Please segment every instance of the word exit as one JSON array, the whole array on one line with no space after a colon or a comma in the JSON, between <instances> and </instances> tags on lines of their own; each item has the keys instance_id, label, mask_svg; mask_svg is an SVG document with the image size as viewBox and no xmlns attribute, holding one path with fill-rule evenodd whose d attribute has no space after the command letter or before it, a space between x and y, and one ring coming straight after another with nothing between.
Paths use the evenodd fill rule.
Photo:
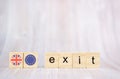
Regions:
<instances>
[{"instance_id":1,"label":"word exit","mask_svg":"<svg viewBox=\"0 0 120 79\"><path fill-rule=\"evenodd\" d=\"M98 53L94 53L91 52L87 53L46 53L45 56L45 67L48 68L98 68L100 65L100 54Z\"/></svg>"}]
</instances>

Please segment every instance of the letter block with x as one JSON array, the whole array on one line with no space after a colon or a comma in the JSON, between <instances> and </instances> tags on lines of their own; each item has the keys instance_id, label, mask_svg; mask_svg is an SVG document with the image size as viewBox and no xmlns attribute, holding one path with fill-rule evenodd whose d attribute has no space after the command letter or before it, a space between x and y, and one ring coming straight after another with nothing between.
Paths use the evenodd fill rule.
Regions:
<instances>
[{"instance_id":1,"label":"letter block with x","mask_svg":"<svg viewBox=\"0 0 120 79\"><path fill-rule=\"evenodd\" d=\"M70 53L62 53L61 55L60 53L59 60L59 68L72 68L72 54Z\"/></svg>"}]
</instances>

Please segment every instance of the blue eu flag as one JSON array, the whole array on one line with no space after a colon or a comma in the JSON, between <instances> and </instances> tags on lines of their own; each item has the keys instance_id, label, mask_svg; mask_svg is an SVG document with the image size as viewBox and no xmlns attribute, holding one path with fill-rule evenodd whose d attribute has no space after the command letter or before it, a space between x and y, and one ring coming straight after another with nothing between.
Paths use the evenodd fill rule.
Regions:
<instances>
[{"instance_id":1,"label":"blue eu flag","mask_svg":"<svg viewBox=\"0 0 120 79\"><path fill-rule=\"evenodd\" d=\"M35 64L36 62L36 57L34 55L30 54L29 54L25 57L25 61L27 65L31 66Z\"/></svg>"}]
</instances>

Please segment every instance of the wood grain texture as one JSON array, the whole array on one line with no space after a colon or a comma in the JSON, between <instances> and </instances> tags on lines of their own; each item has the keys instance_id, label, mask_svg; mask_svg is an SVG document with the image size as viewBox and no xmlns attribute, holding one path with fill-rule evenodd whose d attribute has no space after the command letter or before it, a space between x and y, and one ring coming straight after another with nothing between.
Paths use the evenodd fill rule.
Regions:
<instances>
[{"instance_id":1,"label":"wood grain texture","mask_svg":"<svg viewBox=\"0 0 120 79\"><path fill-rule=\"evenodd\" d=\"M120 0L11 0L0 0L0 63L1 61L0 68L0 78L5 79L31 79L35 78L40 79L42 78L47 79L74 79L72 78L81 79L120 79L120 60L119 62L120 54L120 19ZM12 51L19 51L32 52L36 51L39 52L39 58L38 63L40 68L44 66L44 53L47 52L88 52L86 51L93 52L100 52L101 56L101 65L100 69L96 70L83 70L79 69L75 70L59 70L51 69L45 70L47 69L25 70L10 70L8 69L9 63L9 52L11 52Z\"/></svg>"}]
</instances>

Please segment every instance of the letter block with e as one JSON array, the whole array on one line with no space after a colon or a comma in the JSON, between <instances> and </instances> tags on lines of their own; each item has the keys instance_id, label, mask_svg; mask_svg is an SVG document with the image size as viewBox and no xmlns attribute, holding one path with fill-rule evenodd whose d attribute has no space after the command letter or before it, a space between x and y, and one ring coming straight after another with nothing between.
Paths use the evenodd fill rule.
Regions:
<instances>
[{"instance_id":1,"label":"letter block with e","mask_svg":"<svg viewBox=\"0 0 120 79\"><path fill-rule=\"evenodd\" d=\"M45 58L45 68L58 68L59 56L59 54L57 53L46 53Z\"/></svg>"}]
</instances>

